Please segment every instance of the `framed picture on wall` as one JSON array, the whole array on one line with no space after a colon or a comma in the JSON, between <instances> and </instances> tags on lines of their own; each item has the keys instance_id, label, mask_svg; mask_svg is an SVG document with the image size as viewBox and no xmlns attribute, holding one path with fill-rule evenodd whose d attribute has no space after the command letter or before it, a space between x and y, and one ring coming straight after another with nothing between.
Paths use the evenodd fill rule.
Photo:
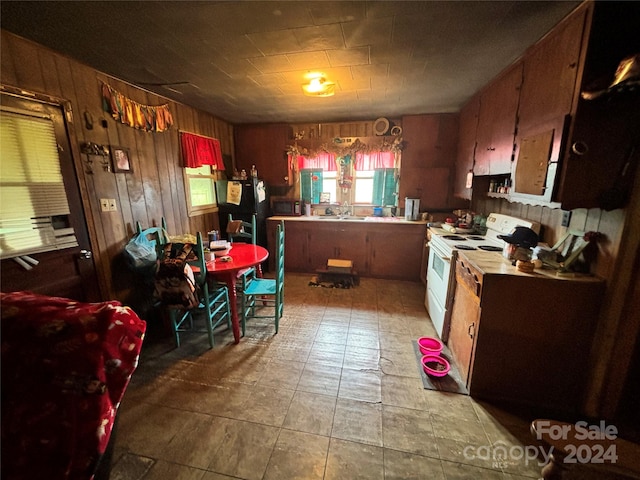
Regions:
<instances>
[{"instance_id":1,"label":"framed picture on wall","mask_svg":"<svg viewBox=\"0 0 640 480\"><path fill-rule=\"evenodd\" d=\"M129 149L121 147L115 146L111 146L110 148L112 160L114 168L114 172L119 173L128 173L132 172L131 158L130 157Z\"/></svg>"}]
</instances>

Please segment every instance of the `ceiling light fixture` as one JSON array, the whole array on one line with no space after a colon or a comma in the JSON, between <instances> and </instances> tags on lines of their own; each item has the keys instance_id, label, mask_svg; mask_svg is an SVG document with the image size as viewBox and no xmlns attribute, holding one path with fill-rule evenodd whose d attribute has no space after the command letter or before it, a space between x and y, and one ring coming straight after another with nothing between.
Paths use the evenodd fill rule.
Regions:
<instances>
[{"instance_id":1,"label":"ceiling light fixture","mask_svg":"<svg viewBox=\"0 0 640 480\"><path fill-rule=\"evenodd\" d=\"M321 76L310 77L309 83L302 85L303 92L306 96L317 97L327 97L335 95L335 83L327 81L325 77L321 75Z\"/></svg>"}]
</instances>

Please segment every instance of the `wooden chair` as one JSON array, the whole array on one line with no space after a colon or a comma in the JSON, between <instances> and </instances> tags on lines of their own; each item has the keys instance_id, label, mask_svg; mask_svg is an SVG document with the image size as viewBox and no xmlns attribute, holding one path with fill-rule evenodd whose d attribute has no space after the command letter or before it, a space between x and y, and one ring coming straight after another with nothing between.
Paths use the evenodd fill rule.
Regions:
<instances>
[{"instance_id":1,"label":"wooden chair","mask_svg":"<svg viewBox=\"0 0 640 480\"><path fill-rule=\"evenodd\" d=\"M256 216L254 213L251 218L251 222L235 219L232 218L232 214L228 214L228 222L226 232L227 233L229 242L243 241L246 243L256 244Z\"/></svg>"},{"instance_id":2,"label":"wooden chair","mask_svg":"<svg viewBox=\"0 0 640 480\"><path fill-rule=\"evenodd\" d=\"M228 216L227 233L229 242L233 243L238 241L242 241L248 243L256 244L256 213L251 216L251 222L240 220L234 220L231 213ZM251 275L256 275L256 267L250 267L238 271L236 277L236 290L238 298L242 297L243 286L247 283L248 279ZM253 298L252 302L246 307L249 308L253 306Z\"/></svg>"},{"instance_id":3,"label":"wooden chair","mask_svg":"<svg viewBox=\"0 0 640 480\"><path fill-rule=\"evenodd\" d=\"M275 333L278 333L279 321L283 314L284 300L284 221L277 226L276 233L275 266L275 278L271 279L257 278L255 274L248 275L243 284L241 300L241 309L242 317L241 321L242 333L244 336L246 327L246 320L249 318L273 318L275 322ZM269 310L273 307L273 313L269 314L264 313L263 309ZM255 298L260 298L262 305L259 305Z\"/></svg>"},{"instance_id":4,"label":"wooden chair","mask_svg":"<svg viewBox=\"0 0 640 480\"><path fill-rule=\"evenodd\" d=\"M202 234L198 231L195 249L195 259L187 263L198 268L198 273L194 274L197 295L200 303L196 309L187 309L183 307L174 305L168 306L170 324L173 331L176 347L180 346L179 333L189 331L202 331L194 329L193 314L195 310L203 313L210 346L214 347L214 329L226 319L227 327L231 329L231 315L228 291L226 285L207 279L206 263L204 257Z\"/></svg>"}]
</instances>

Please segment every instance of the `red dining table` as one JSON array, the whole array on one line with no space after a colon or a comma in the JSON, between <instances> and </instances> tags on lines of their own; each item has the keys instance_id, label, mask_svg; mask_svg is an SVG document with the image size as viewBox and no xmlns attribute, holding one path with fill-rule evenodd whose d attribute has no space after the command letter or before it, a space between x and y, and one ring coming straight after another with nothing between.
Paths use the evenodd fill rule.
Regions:
<instances>
[{"instance_id":1,"label":"red dining table","mask_svg":"<svg viewBox=\"0 0 640 480\"><path fill-rule=\"evenodd\" d=\"M258 271L258 276L261 276L261 269L260 264L266 260L269 254L267 249L262 246L237 242L232 244L232 247L228 254L231 260L226 262L217 257L213 260L206 262L207 271L207 275L224 282L227 286L229 291L229 299L231 306L231 318L234 338L236 345L240 340L240 327L237 308L237 304L236 283L237 275L240 270L255 266Z\"/></svg>"}]
</instances>

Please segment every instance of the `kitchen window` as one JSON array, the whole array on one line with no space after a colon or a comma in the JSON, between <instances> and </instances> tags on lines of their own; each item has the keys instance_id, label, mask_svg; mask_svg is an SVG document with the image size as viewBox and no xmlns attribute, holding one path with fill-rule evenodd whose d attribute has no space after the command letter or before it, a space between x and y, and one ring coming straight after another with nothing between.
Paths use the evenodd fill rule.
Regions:
<instances>
[{"instance_id":1,"label":"kitchen window","mask_svg":"<svg viewBox=\"0 0 640 480\"><path fill-rule=\"evenodd\" d=\"M192 133L181 131L179 135L181 147L183 163L185 170L184 179L188 213L189 217L218 211L215 190L216 170L225 170L221 152L219 140Z\"/></svg>"},{"instance_id":2,"label":"kitchen window","mask_svg":"<svg viewBox=\"0 0 640 480\"><path fill-rule=\"evenodd\" d=\"M185 190L189 217L217 211L217 205L215 187L216 174L210 165L204 165L196 168L185 168Z\"/></svg>"},{"instance_id":3,"label":"kitchen window","mask_svg":"<svg viewBox=\"0 0 640 480\"><path fill-rule=\"evenodd\" d=\"M341 157L331 154L323 154L316 157L298 157L298 164L300 168L301 197L304 201L316 204L320 202L320 193L325 192L330 193L330 203L341 203L388 206L395 205L397 194L397 169L393 167L395 158L391 152L372 152L366 154L348 155Z\"/></svg>"}]
</instances>

